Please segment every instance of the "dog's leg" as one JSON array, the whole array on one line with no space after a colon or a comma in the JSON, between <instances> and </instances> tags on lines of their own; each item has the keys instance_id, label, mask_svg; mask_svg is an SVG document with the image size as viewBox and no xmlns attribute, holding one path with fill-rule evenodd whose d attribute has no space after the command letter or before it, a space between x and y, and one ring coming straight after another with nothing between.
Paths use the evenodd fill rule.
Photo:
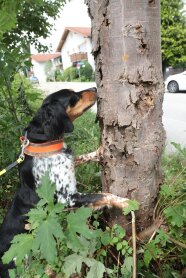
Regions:
<instances>
[{"instance_id":1,"label":"dog's leg","mask_svg":"<svg viewBox=\"0 0 186 278\"><path fill-rule=\"evenodd\" d=\"M126 198L119 197L115 195L108 193L97 193L85 194L77 193L73 195L73 199L75 203L75 206L79 206L83 205L91 207L94 209L99 209L107 206L108 207L116 207L121 209L127 207L128 203L127 204L128 199ZM91 153L86 154L75 157L75 166L77 166L81 164L94 161L99 162L101 158L103 155L103 148L101 145L97 150Z\"/></svg>"},{"instance_id":2,"label":"dog's leg","mask_svg":"<svg viewBox=\"0 0 186 278\"><path fill-rule=\"evenodd\" d=\"M103 154L103 148L101 145L96 151L89 153L77 156L75 158L74 163L75 161L75 166L78 166L85 163L92 162L99 162Z\"/></svg>"},{"instance_id":3,"label":"dog's leg","mask_svg":"<svg viewBox=\"0 0 186 278\"><path fill-rule=\"evenodd\" d=\"M7 265L3 265L1 259L3 255L9 248L12 240L15 235L26 232L25 229L25 224L26 218L25 214L39 201L38 197L34 190L33 190L26 185L22 185L15 195L12 205L7 214L0 228L0 277L3 278L7 278L9 277L8 273L8 269L10 269L14 267L14 263L12 261L11 263Z\"/></svg>"},{"instance_id":4,"label":"dog's leg","mask_svg":"<svg viewBox=\"0 0 186 278\"><path fill-rule=\"evenodd\" d=\"M110 193L91 193L85 194L81 193L77 193L72 196L73 203L74 202L76 207L83 206L91 207L95 210L100 209L104 207L116 207L122 209L128 207L128 203L129 199L125 198L119 197Z\"/></svg>"}]
</instances>

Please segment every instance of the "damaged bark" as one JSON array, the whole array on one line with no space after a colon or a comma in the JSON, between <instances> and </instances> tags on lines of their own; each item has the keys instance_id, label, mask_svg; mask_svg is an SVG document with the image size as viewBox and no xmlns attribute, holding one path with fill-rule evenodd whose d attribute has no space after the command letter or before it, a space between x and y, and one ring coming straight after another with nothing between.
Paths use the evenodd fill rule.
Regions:
<instances>
[{"instance_id":1,"label":"damaged bark","mask_svg":"<svg viewBox=\"0 0 186 278\"><path fill-rule=\"evenodd\" d=\"M103 191L107 192L131 199L135 199L139 201L140 205L140 210L137 215L138 223L138 231L142 230L150 224L154 205L162 179L162 175L160 165L160 158L164 144L164 130L162 124L162 105L164 89L161 70L160 39L160 1L116 0L86 0L92 22L92 35L93 53L96 65L96 81L98 88L98 116L102 132L101 141L103 148L103 168L102 175ZM116 220L123 224L123 216Z\"/></svg>"}]
</instances>

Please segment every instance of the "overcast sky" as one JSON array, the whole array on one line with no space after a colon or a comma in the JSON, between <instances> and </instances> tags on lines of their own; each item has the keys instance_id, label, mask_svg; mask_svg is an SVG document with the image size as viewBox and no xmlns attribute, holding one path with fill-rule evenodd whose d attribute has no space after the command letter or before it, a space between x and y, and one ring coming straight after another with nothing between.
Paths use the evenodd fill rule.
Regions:
<instances>
[{"instance_id":1,"label":"overcast sky","mask_svg":"<svg viewBox=\"0 0 186 278\"><path fill-rule=\"evenodd\" d=\"M60 14L60 16L54 23L54 28L51 32L51 38L50 36L47 40L43 40L41 39L40 41L48 46L50 46L51 52L55 52L58 44L65 28L66 27L89 27L91 26L91 22L89 16L88 17L87 7L84 3L84 0L70 0L72 1L66 3L64 7ZM32 46L31 49L32 54L37 53L37 52Z\"/></svg>"}]
</instances>

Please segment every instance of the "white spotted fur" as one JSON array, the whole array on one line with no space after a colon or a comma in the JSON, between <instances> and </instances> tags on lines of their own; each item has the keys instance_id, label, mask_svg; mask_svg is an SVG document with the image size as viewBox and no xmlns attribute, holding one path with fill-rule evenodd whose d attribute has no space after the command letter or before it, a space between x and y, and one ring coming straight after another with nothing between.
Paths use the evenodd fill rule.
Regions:
<instances>
[{"instance_id":1,"label":"white spotted fur","mask_svg":"<svg viewBox=\"0 0 186 278\"><path fill-rule=\"evenodd\" d=\"M77 192L76 186L76 182L74 166L73 155L65 152L66 151L62 151L62 153L46 157L34 157L33 160L33 169L32 169L35 180L36 187L40 186L42 176L47 172L49 173L49 177L52 182L56 185L56 191L57 201L62 203L66 203L71 206L75 205L74 204L71 198L71 196Z\"/></svg>"}]
</instances>

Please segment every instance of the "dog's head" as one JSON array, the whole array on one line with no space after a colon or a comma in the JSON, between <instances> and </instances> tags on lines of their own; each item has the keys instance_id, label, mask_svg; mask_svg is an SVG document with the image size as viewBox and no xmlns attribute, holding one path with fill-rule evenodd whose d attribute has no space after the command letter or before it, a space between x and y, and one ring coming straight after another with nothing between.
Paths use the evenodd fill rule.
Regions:
<instances>
[{"instance_id":1,"label":"dog's head","mask_svg":"<svg viewBox=\"0 0 186 278\"><path fill-rule=\"evenodd\" d=\"M42 106L38 111L36 115L25 130L27 133L28 139L34 142L41 142L51 140L55 140L63 137L64 133L68 133L73 131L73 121L81 115L95 103L97 98L97 92L96 88L91 88L79 92L75 92L67 89L61 90L50 95L44 100Z\"/></svg>"}]
</instances>

